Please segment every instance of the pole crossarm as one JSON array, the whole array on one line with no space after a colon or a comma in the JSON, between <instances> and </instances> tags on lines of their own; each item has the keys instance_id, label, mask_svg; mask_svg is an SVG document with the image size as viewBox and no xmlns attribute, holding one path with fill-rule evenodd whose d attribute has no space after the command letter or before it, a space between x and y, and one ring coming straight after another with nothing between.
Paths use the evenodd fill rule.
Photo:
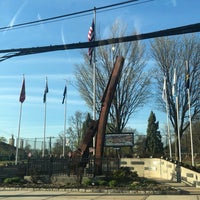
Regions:
<instances>
[{"instance_id":1,"label":"pole crossarm","mask_svg":"<svg viewBox=\"0 0 200 200\"><path fill-rule=\"evenodd\" d=\"M22 48L10 49L0 50L0 54L7 54L0 57L0 62L13 57L20 56L35 54L43 53L47 52L64 50L81 49L92 47L95 47L109 45L119 43L135 41L140 40L150 39L160 37L177 35L184 34L192 33L196 32L200 32L200 23L195 23L197 24L192 24L169 29L166 29L158 31L141 34L139 34L127 36L115 38L101 40L97 40L92 42L81 42L68 44L56 45L44 46L40 47Z\"/></svg>"}]
</instances>

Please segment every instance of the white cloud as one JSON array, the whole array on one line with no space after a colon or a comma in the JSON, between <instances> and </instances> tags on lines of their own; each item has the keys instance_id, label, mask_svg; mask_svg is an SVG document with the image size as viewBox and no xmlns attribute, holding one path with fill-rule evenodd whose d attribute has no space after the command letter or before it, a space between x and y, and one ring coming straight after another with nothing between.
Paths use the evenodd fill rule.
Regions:
<instances>
[{"instance_id":1,"label":"white cloud","mask_svg":"<svg viewBox=\"0 0 200 200\"><path fill-rule=\"evenodd\" d=\"M28 1L24 1L23 5L22 3L21 5L18 9L17 11L11 20L9 24L10 28L11 27L14 25L17 18L23 10L27 2Z\"/></svg>"},{"instance_id":2,"label":"white cloud","mask_svg":"<svg viewBox=\"0 0 200 200\"><path fill-rule=\"evenodd\" d=\"M70 73L66 74L61 73L63 74L56 74L47 73L47 74L43 75L45 74L29 74L25 75L25 79L38 80L45 80L45 77L49 77L47 78L53 80L59 80L57 79L64 80L69 80L73 81L75 78L74 74ZM18 80L22 80L22 76L16 75L0 75L0 82L2 78L2 80L11 81Z\"/></svg>"}]
</instances>

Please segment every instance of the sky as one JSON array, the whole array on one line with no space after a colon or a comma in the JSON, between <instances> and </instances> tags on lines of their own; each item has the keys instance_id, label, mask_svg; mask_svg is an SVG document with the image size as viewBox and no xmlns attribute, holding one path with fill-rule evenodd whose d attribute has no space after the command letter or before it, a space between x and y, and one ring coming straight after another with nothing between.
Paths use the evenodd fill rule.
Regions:
<instances>
[{"instance_id":1,"label":"sky","mask_svg":"<svg viewBox=\"0 0 200 200\"><path fill-rule=\"evenodd\" d=\"M83 62L80 49L75 50L59 51L16 57L0 62L0 137L10 138L12 134L17 137L20 123L20 137L27 138L43 137L44 129L44 121L45 109L43 101L43 97L45 86L45 79L48 78L48 83L49 93L47 94L46 115L46 136L57 136L64 130L64 106L62 102L64 86L67 84L67 128L70 126L68 119L77 111L84 112L91 112L81 97L75 85L74 70L75 72L75 65ZM0 1L0 50L8 49L47 46L51 45L68 44L87 41L87 34L93 18L93 11L84 15L68 18L49 23L42 23L36 26L2 29L1 28L32 21L63 15L113 4L123 2L123 0L63 0L19 0L17 1L9 0ZM96 16L97 27L100 27L102 39L107 39L107 33L111 25L117 20L121 20L126 23L129 31L135 30L139 33L146 33L200 22L199 10L200 6L200 1L196 0L138 0L140 1L113 9L97 11ZM156 105L153 100L152 103L147 104L131 117L128 126L135 129L142 134L146 134L147 123L151 110L156 114L157 119L160 123L160 129L162 129L166 123L166 115L156 110ZM19 124L20 108L19 96L21 90L23 75L25 76L26 90L26 98L22 106L21 121ZM150 68L153 63L149 62Z\"/></svg>"}]
</instances>

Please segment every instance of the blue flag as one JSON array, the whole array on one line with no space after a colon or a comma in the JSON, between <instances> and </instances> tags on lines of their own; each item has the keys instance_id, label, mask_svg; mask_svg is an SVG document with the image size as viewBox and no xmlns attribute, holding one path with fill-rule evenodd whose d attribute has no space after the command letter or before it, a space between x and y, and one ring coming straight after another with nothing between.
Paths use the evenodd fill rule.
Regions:
<instances>
[{"instance_id":1,"label":"blue flag","mask_svg":"<svg viewBox=\"0 0 200 200\"><path fill-rule=\"evenodd\" d=\"M65 100L67 89L67 87L65 86L63 94L63 98L62 103L63 105Z\"/></svg>"},{"instance_id":2,"label":"blue flag","mask_svg":"<svg viewBox=\"0 0 200 200\"><path fill-rule=\"evenodd\" d=\"M43 101L43 103L46 103L46 95L48 92L48 82L46 78L46 84L44 92Z\"/></svg>"}]
</instances>

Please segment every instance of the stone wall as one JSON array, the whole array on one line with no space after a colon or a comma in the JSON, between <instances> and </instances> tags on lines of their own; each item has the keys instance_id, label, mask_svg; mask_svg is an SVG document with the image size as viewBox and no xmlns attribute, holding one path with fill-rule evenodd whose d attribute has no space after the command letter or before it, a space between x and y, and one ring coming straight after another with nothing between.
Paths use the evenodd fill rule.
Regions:
<instances>
[{"instance_id":1,"label":"stone wall","mask_svg":"<svg viewBox=\"0 0 200 200\"><path fill-rule=\"evenodd\" d=\"M168 180L172 180L176 181L177 179L177 165L174 163L163 159L155 158L137 158L139 159L133 158L122 158L121 161L121 165L119 166L125 166L130 167L133 171L137 171L137 172L140 177L151 178L155 178L160 179L160 178ZM200 187L200 173L191 170L181 166L180 169L181 177L181 181L185 182L188 184L198 187Z\"/></svg>"}]
</instances>

